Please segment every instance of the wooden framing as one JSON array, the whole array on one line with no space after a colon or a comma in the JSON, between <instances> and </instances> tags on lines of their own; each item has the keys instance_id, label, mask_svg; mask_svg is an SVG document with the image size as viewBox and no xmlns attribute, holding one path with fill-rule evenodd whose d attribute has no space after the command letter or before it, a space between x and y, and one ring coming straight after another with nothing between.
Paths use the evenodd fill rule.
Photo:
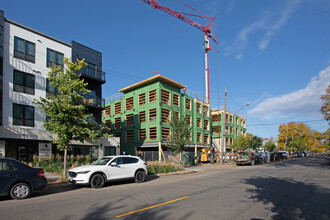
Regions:
<instances>
[{"instance_id":1,"label":"wooden framing","mask_svg":"<svg viewBox=\"0 0 330 220\"><path fill-rule=\"evenodd\" d=\"M173 105L178 106L179 106L179 95L175 94L173 94Z\"/></svg>"},{"instance_id":2,"label":"wooden framing","mask_svg":"<svg viewBox=\"0 0 330 220\"><path fill-rule=\"evenodd\" d=\"M236 128L236 133L235 131L237 137L238 135L238 128Z\"/></svg>"},{"instance_id":3,"label":"wooden framing","mask_svg":"<svg viewBox=\"0 0 330 220\"><path fill-rule=\"evenodd\" d=\"M104 110L105 114L104 116L107 117L111 115L111 106L109 105L105 107L105 112Z\"/></svg>"},{"instance_id":4,"label":"wooden framing","mask_svg":"<svg viewBox=\"0 0 330 220\"><path fill-rule=\"evenodd\" d=\"M204 134L204 145L209 145L209 135L208 134Z\"/></svg>"},{"instance_id":5,"label":"wooden framing","mask_svg":"<svg viewBox=\"0 0 330 220\"><path fill-rule=\"evenodd\" d=\"M197 142L200 143L201 143L202 140L201 137L202 134L201 133L197 133Z\"/></svg>"},{"instance_id":6,"label":"wooden framing","mask_svg":"<svg viewBox=\"0 0 330 220\"><path fill-rule=\"evenodd\" d=\"M129 143L134 142L134 130L130 130L132 131L126 131L126 143Z\"/></svg>"},{"instance_id":7,"label":"wooden framing","mask_svg":"<svg viewBox=\"0 0 330 220\"><path fill-rule=\"evenodd\" d=\"M206 106L204 106L204 112L203 110L204 116L209 116L209 108Z\"/></svg>"},{"instance_id":8,"label":"wooden framing","mask_svg":"<svg viewBox=\"0 0 330 220\"><path fill-rule=\"evenodd\" d=\"M162 117L162 122L167 123L169 123L171 119L170 116L170 110L166 109L161 109Z\"/></svg>"},{"instance_id":9,"label":"wooden framing","mask_svg":"<svg viewBox=\"0 0 330 220\"><path fill-rule=\"evenodd\" d=\"M212 126L212 133L218 134L221 133L221 126L220 125L218 126Z\"/></svg>"},{"instance_id":10,"label":"wooden framing","mask_svg":"<svg viewBox=\"0 0 330 220\"><path fill-rule=\"evenodd\" d=\"M170 133L170 128L162 127L162 141L168 142L169 141Z\"/></svg>"},{"instance_id":11,"label":"wooden framing","mask_svg":"<svg viewBox=\"0 0 330 220\"><path fill-rule=\"evenodd\" d=\"M209 126L209 121L208 120L204 120L204 130L208 130Z\"/></svg>"},{"instance_id":12,"label":"wooden framing","mask_svg":"<svg viewBox=\"0 0 330 220\"><path fill-rule=\"evenodd\" d=\"M197 102L196 105L197 103L197 112L200 113L201 113L201 104Z\"/></svg>"},{"instance_id":13,"label":"wooden framing","mask_svg":"<svg viewBox=\"0 0 330 220\"><path fill-rule=\"evenodd\" d=\"M106 120L105 123L105 129L107 130L111 130L111 120Z\"/></svg>"},{"instance_id":14,"label":"wooden framing","mask_svg":"<svg viewBox=\"0 0 330 220\"><path fill-rule=\"evenodd\" d=\"M186 121L189 126L191 126L191 115L186 115Z\"/></svg>"},{"instance_id":15,"label":"wooden framing","mask_svg":"<svg viewBox=\"0 0 330 220\"><path fill-rule=\"evenodd\" d=\"M119 117L120 118L115 118L114 127L114 129L120 129L121 127L121 118Z\"/></svg>"},{"instance_id":16,"label":"wooden framing","mask_svg":"<svg viewBox=\"0 0 330 220\"><path fill-rule=\"evenodd\" d=\"M115 132L114 135L114 137L120 137L121 139L121 132Z\"/></svg>"},{"instance_id":17,"label":"wooden framing","mask_svg":"<svg viewBox=\"0 0 330 220\"><path fill-rule=\"evenodd\" d=\"M191 100L190 99L186 99L186 109L191 110Z\"/></svg>"},{"instance_id":18,"label":"wooden framing","mask_svg":"<svg viewBox=\"0 0 330 220\"><path fill-rule=\"evenodd\" d=\"M202 127L201 118L197 118L197 127L200 128Z\"/></svg>"},{"instance_id":19,"label":"wooden framing","mask_svg":"<svg viewBox=\"0 0 330 220\"><path fill-rule=\"evenodd\" d=\"M216 115L212 115L212 122L222 121L221 120L220 114L214 114Z\"/></svg>"},{"instance_id":20,"label":"wooden framing","mask_svg":"<svg viewBox=\"0 0 330 220\"><path fill-rule=\"evenodd\" d=\"M126 111L131 110L134 108L134 98L132 97L128 98L126 100Z\"/></svg>"},{"instance_id":21,"label":"wooden framing","mask_svg":"<svg viewBox=\"0 0 330 220\"><path fill-rule=\"evenodd\" d=\"M139 106L146 104L146 103L145 100L146 102L145 97L145 93L143 93L139 95Z\"/></svg>"},{"instance_id":22,"label":"wooden framing","mask_svg":"<svg viewBox=\"0 0 330 220\"><path fill-rule=\"evenodd\" d=\"M146 138L146 129L140 129L139 132L139 141L144 141Z\"/></svg>"},{"instance_id":23,"label":"wooden framing","mask_svg":"<svg viewBox=\"0 0 330 220\"><path fill-rule=\"evenodd\" d=\"M227 137L225 138L226 146L229 146L229 137Z\"/></svg>"},{"instance_id":24,"label":"wooden framing","mask_svg":"<svg viewBox=\"0 0 330 220\"><path fill-rule=\"evenodd\" d=\"M163 104L170 105L170 92L169 92L165 90L161 90L161 103Z\"/></svg>"},{"instance_id":25,"label":"wooden framing","mask_svg":"<svg viewBox=\"0 0 330 220\"><path fill-rule=\"evenodd\" d=\"M130 115L126 115L126 127L134 126L134 115L132 114L128 114Z\"/></svg>"},{"instance_id":26,"label":"wooden framing","mask_svg":"<svg viewBox=\"0 0 330 220\"><path fill-rule=\"evenodd\" d=\"M157 110L155 107L154 109L150 109L149 112L149 121L155 121L157 118Z\"/></svg>"},{"instance_id":27,"label":"wooden framing","mask_svg":"<svg viewBox=\"0 0 330 220\"><path fill-rule=\"evenodd\" d=\"M139 117L138 115L139 119L139 123L143 123L146 122L146 112L145 111L141 111L140 113L139 111Z\"/></svg>"},{"instance_id":28,"label":"wooden framing","mask_svg":"<svg viewBox=\"0 0 330 220\"><path fill-rule=\"evenodd\" d=\"M179 112L173 111L173 118L176 117L179 121Z\"/></svg>"},{"instance_id":29,"label":"wooden framing","mask_svg":"<svg viewBox=\"0 0 330 220\"><path fill-rule=\"evenodd\" d=\"M114 114L120 114L121 112L121 102L117 102L119 103L115 103L115 109Z\"/></svg>"},{"instance_id":30,"label":"wooden framing","mask_svg":"<svg viewBox=\"0 0 330 220\"><path fill-rule=\"evenodd\" d=\"M151 90L153 91L149 91L149 103L157 102L156 101L156 90Z\"/></svg>"},{"instance_id":31,"label":"wooden framing","mask_svg":"<svg viewBox=\"0 0 330 220\"><path fill-rule=\"evenodd\" d=\"M157 128L156 127L153 127L149 128L149 139L152 140L156 140L157 138Z\"/></svg>"}]
</instances>

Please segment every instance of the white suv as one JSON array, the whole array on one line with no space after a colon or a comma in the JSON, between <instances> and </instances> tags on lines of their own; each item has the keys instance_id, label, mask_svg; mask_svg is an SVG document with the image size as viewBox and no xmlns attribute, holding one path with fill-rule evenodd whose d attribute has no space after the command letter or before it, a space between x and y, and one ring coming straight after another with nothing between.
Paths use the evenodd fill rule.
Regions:
<instances>
[{"instance_id":1,"label":"white suv","mask_svg":"<svg viewBox=\"0 0 330 220\"><path fill-rule=\"evenodd\" d=\"M125 179L134 178L135 182L140 183L144 182L146 176L148 172L146 163L138 157L132 156L119 155L117 156L106 156L99 159L94 162L90 165L80 166L72 169L68 171L69 181L74 184L82 184L89 185L94 188L101 188L108 181Z\"/></svg>"}]
</instances>

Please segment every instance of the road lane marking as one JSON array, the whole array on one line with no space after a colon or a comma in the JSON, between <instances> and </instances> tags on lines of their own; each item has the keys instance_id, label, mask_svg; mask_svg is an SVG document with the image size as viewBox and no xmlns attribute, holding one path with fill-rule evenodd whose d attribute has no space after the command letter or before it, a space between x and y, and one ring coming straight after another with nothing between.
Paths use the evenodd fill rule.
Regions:
<instances>
[{"instance_id":1,"label":"road lane marking","mask_svg":"<svg viewBox=\"0 0 330 220\"><path fill-rule=\"evenodd\" d=\"M118 218L132 214L143 211L147 210L161 206L175 202L185 199L190 197L191 196L186 196L184 197L183 197L173 200L163 203L148 207L134 211L126 213L116 216Z\"/></svg>"}]
</instances>

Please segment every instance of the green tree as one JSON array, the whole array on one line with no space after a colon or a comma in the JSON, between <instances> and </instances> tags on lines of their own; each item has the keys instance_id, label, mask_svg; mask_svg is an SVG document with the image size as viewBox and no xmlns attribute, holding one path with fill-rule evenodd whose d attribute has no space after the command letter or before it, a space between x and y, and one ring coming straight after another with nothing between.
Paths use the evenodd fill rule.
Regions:
<instances>
[{"instance_id":1,"label":"green tree","mask_svg":"<svg viewBox=\"0 0 330 220\"><path fill-rule=\"evenodd\" d=\"M231 144L231 149L235 151L243 151L247 149L248 147L248 141L246 137L244 136L239 136L238 138L234 140L232 146Z\"/></svg>"},{"instance_id":2,"label":"green tree","mask_svg":"<svg viewBox=\"0 0 330 220\"><path fill-rule=\"evenodd\" d=\"M276 148L276 144L271 140L269 140L269 141L265 143L264 148L265 150L269 152L273 152Z\"/></svg>"},{"instance_id":3,"label":"green tree","mask_svg":"<svg viewBox=\"0 0 330 220\"><path fill-rule=\"evenodd\" d=\"M91 92L86 88L87 84L84 81L78 78L77 72L86 66L85 60L78 60L74 62L64 57L64 67L54 65L48 75L48 79L50 84L58 89L59 93L57 96L51 95L46 95L46 99L41 97L40 100L36 100L42 110L50 119L43 122L43 124L46 130L56 135L56 138L52 141L58 144L57 147L60 151L64 151L64 163L63 176L66 176L66 170L67 150L71 150L70 141L75 140L82 142L86 139L89 138L95 141L100 134L100 128L96 122L89 122L88 118L92 117L92 114L87 113L85 105L82 104L84 100L83 95Z\"/></svg>"},{"instance_id":4,"label":"green tree","mask_svg":"<svg viewBox=\"0 0 330 220\"><path fill-rule=\"evenodd\" d=\"M169 143L167 146L171 152L172 151L178 153L180 153L184 151L185 147L189 142L190 138L190 128L185 117L181 117L179 120L175 115L170 123L171 127L172 127L173 135L169 137Z\"/></svg>"},{"instance_id":5,"label":"green tree","mask_svg":"<svg viewBox=\"0 0 330 220\"><path fill-rule=\"evenodd\" d=\"M257 136L251 135L253 136L249 137L248 142L248 148L251 149L256 150L260 148L262 146L263 142L262 138L261 138Z\"/></svg>"},{"instance_id":6,"label":"green tree","mask_svg":"<svg viewBox=\"0 0 330 220\"><path fill-rule=\"evenodd\" d=\"M321 112L323 115L325 120L330 121L330 84L329 84L327 89L326 90L326 94L321 95L321 97L320 97L323 103L321 108Z\"/></svg>"}]
</instances>

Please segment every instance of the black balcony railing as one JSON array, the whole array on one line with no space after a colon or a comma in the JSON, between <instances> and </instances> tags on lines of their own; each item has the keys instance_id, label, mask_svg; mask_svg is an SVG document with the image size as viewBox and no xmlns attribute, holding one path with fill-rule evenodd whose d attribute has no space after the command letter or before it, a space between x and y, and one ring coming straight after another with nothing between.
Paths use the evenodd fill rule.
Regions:
<instances>
[{"instance_id":1,"label":"black balcony railing","mask_svg":"<svg viewBox=\"0 0 330 220\"><path fill-rule=\"evenodd\" d=\"M87 95L83 95L84 98L83 103L88 106L102 109L103 107L104 109L105 103L105 99L100 98L98 97Z\"/></svg>"},{"instance_id":2,"label":"black balcony railing","mask_svg":"<svg viewBox=\"0 0 330 220\"><path fill-rule=\"evenodd\" d=\"M94 80L100 81L101 82L105 82L105 72L97 70L94 68L88 67L88 66L86 67L81 70L80 71L80 75L84 76L85 77L90 78Z\"/></svg>"}]
</instances>

